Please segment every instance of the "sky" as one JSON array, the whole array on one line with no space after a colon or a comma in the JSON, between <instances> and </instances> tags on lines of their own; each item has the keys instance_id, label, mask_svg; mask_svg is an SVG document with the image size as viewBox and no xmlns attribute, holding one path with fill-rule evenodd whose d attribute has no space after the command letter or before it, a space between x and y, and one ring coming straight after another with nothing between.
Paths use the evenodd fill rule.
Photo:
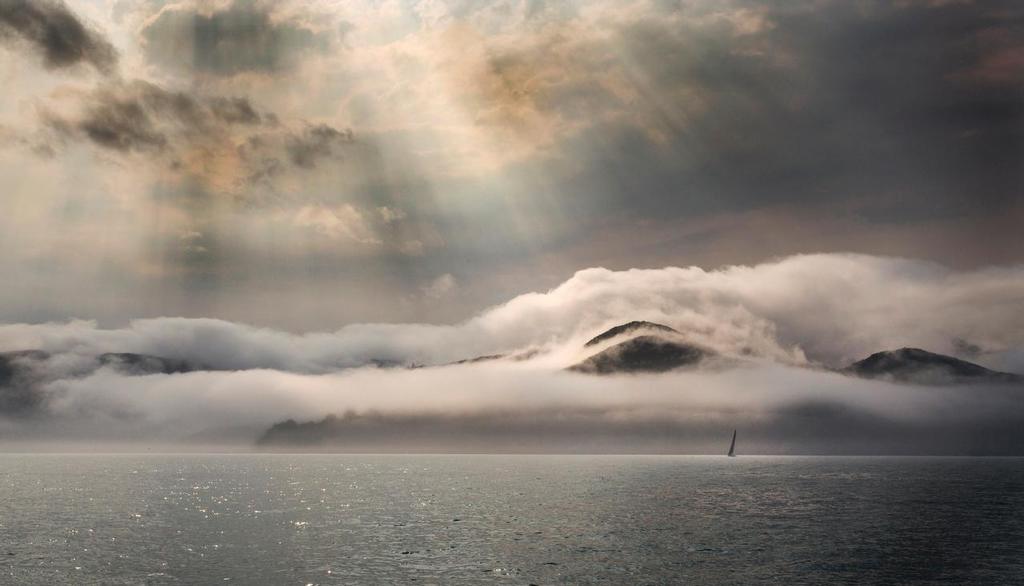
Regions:
<instances>
[{"instance_id":1,"label":"sky","mask_svg":"<svg viewBox=\"0 0 1024 586\"><path fill-rule=\"evenodd\" d=\"M333 330L352 323L458 323L524 292L550 290L583 269L750 266L801 253L853 253L919 259L959 270L1020 265L1024 256L1024 30L1024 10L1017 3L943 0L882 2L454 1L315 2L103 0L6 0L0 9L0 163L5 205L0 220L0 322L27 323L84 319L119 328L132 319L166 317L216 318L295 332Z\"/></svg>"},{"instance_id":2,"label":"sky","mask_svg":"<svg viewBox=\"0 0 1024 586\"><path fill-rule=\"evenodd\" d=\"M41 350L0 365L0 450L13 440L252 445L255 438L286 418L345 436L349 446L435 449L713 452L735 427L762 453L1024 453L1024 408L1017 389L959 384L936 387L851 379L835 370L880 350L917 346L1008 372L1024 374L1024 6L1012 1L928 0L699 1L371 0L0 0L0 352ZM603 378L565 371L589 355L582 343L607 327L640 319L666 324L722 360L698 369L655 375ZM99 356L128 351L204 366L197 372L128 376ZM529 359L451 365L492 353Z\"/></svg>"}]
</instances>

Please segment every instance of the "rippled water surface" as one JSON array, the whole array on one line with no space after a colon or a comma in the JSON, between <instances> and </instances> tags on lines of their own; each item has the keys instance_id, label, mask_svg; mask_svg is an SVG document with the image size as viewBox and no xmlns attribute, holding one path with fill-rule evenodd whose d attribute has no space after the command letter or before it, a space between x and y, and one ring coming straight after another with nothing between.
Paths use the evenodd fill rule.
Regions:
<instances>
[{"instance_id":1,"label":"rippled water surface","mask_svg":"<svg viewBox=\"0 0 1024 586\"><path fill-rule=\"evenodd\" d=\"M1021 583L1024 579L1024 459L673 457L243 455L197 456L0 455L0 583L21 584L477 584L872 583Z\"/></svg>"}]
</instances>

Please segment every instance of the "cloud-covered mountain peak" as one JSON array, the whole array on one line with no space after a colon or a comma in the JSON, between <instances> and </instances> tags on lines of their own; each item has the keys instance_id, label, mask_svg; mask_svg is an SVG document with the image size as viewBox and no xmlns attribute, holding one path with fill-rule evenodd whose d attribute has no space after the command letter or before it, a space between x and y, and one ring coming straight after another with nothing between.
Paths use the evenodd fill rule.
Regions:
<instances>
[{"instance_id":1,"label":"cloud-covered mountain peak","mask_svg":"<svg viewBox=\"0 0 1024 586\"><path fill-rule=\"evenodd\" d=\"M1024 376L992 370L971 362L917 348L904 347L896 350L880 351L850 365L844 372L865 378L874 378L919 384L994 383L1024 383Z\"/></svg>"},{"instance_id":2,"label":"cloud-covered mountain peak","mask_svg":"<svg viewBox=\"0 0 1024 586\"><path fill-rule=\"evenodd\" d=\"M633 334L644 331L651 331L661 333L671 333L678 334L679 332L673 328L665 325L641 320L635 320L611 328L592 338L585 343L585 347L590 347L623 335L629 334Z\"/></svg>"}]
</instances>

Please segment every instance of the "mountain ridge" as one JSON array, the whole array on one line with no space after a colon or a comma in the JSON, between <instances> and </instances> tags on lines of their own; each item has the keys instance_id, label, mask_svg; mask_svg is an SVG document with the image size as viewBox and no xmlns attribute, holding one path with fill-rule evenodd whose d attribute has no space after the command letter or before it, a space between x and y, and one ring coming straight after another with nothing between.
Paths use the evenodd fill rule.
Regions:
<instances>
[{"instance_id":1,"label":"mountain ridge","mask_svg":"<svg viewBox=\"0 0 1024 586\"><path fill-rule=\"evenodd\" d=\"M679 334L678 330L662 324L641 320L635 320L612 327L592 338L585 343L583 347L589 347L628 333L633 333L642 330L651 330L655 332L677 334Z\"/></svg>"},{"instance_id":2,"label":"mountain ridge","mask_svg":"<svg viewBox=\"0 0 1024 586\"><path fill-rule=\"evenodd\" d=\"M889 380L898 382L935 385L978 382L987 383L1004 383L1019 384L1024 383L1024 376L1018 374L995 371L974 363L950 356L912 347L904 347L894 350L879 351L840 370L841 373L861 378Z\"/></svg>"}]
</instances>

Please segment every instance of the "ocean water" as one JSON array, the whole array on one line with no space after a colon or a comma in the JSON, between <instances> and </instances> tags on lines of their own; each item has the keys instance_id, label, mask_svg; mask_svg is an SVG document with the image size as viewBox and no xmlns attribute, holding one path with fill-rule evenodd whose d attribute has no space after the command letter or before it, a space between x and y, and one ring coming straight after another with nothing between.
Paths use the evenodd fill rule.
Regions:
<instances>
[{"instance_id":1,"label":"ocean water","mask_svg":"<svg viewBox=\"0 0 1024 586\"><path fill-rule=\"evenodd\" d=\"M780 583L785 584L1001 584L1024 583L1024 459L560 456L137 455L0 455L0 584L730 584Z\"/></svg>"}]
</instances>

